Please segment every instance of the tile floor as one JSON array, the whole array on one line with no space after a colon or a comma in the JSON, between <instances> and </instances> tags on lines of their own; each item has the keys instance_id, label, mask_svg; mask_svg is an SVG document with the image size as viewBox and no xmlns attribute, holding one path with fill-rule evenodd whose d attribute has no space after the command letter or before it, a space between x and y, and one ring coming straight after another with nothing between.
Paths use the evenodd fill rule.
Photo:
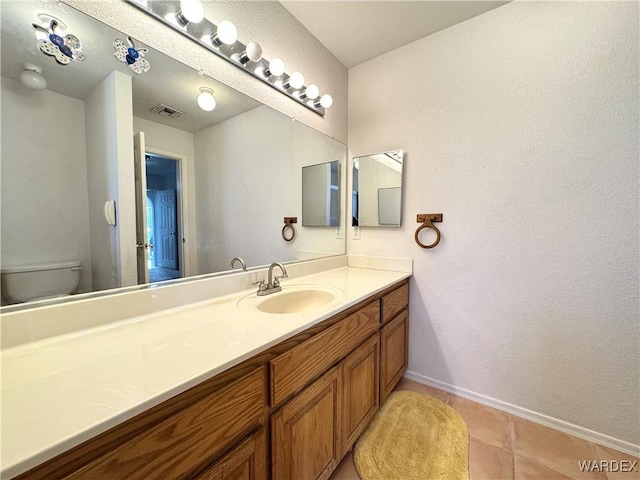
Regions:
<instances>
[{"instance_id":1,"label":"tile floor","mask_svg":"<svg viewBox=\"0 0 640 480\"><path fill-rule=\"evenodd\" d=\"M410 390L428 394L447 403L459 412L467 424L470 438L469 451L469 460L470 480L488 479L493 480L551 480L562 479L575 480L590 479L613 480L629 479L640 480L640 461L634 472L628 473L599 472L581 473L578 461L583 460L597 460L638 461L638 458L589 442L559 431L543 426L443 391L403 378L395 390ZM360 480L349 452L330 480Z\"/></svg>"}]
</instances>

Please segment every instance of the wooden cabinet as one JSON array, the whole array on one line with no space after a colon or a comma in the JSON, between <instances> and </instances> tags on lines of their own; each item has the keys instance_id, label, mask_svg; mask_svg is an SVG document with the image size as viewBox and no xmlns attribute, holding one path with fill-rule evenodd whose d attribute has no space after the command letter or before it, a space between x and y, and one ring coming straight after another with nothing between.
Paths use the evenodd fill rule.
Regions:
<instances>
[{"instance_id":1,"label":"wooden cabinet","mask_svg":"<svg viewBox=\"0 0 640 480\"><path fill-rule=\"evenodd\" d=\"M194 480L267 480L267 442L265 430L262 429L252 435L224 456L210 468L203 473L195 477Z\"/></svg>"},{"instance_id":2,"label":"wooden cabinet","mask_svg":"<svg viewBox=\"0 0 640 480\"><path fill-rule=\"evenodd\" d=\"M308 480L328 478L341 460L340 447L340 388L339 369L333 368L287 403L271 417L272 480Z\"/></svg>"},{"instance_id":3,"label":"wooden cabinet","mask_svg":"<svg viewBox=\"0 0 640 480\"><path fill-rule=\"evenodd\" d=\"M373 418L380 405L379 398L378 374L379 370L379 335L374 335L344 360L340 367L342 386L341 452L341 456L345 455Z\"/></svg>"},{"instance_id":4,"label":"wooden cabinet","mask_svg":"<svg viewBox=\"0 0 640 480\"><path fill-rule=\"evenodd\" d=\"M408 307L409 299L409 286L407 282L403 282L400 286L383 296L381 300L381 323L385 324L392 319L403 310Z\"/></svg>"},{"instance_id":5,"label":"wooden cabinet","mask_svg":"<svg viewBox=\"0 0 640 480\"><path fill-rule=\"evenodd\" d=\"M338 361L350 353L379 328L379 307L377 301L369 304L321 332L277 357L270 362L271 381L271 403L273 407L280 405L283 401L301 389L313 379L317 377Z\"/></svg>"},{"instance_id":6,"label":"wooden cabinet","mask_svg":"<svg viewBox=\"0 0 640 480\"><path fill-rule=\"evenodd\" d=\"M214 459L264 421L266 401L266 377L264 368L258 368L250 374L216 391L158 424L149 430L120 445L66 478L70 480L93 479L135 480L154 479L175 479L188 478L199 468Z\"/></svg>"},{"instance_id":7,"label":"wooden cabinet","mask_svg":"<svg viewBox=\"0 0 640 480\"><path fill-rule=\"evenodd\" d=\"M379 408L378 374L379 370L379 337L377 333L363 343L337 365L299 393L271 416L272 480L320 480L328 478L346 453L364 430Z\"/></svg>"},{"instance_id":8,"label":"wooden cabinet","mask_svg":"<svg viewBox=\"0 0 640 480\"><path fill-rule=\"evenodd\" d=\"M380 335L381 352L380 371L380 402L383 403L401 378L408 365L408 312L405 310L382 328Z\"/></svg>"},{"instance_id":9,"label":"wooden cabinet","mask_svg":"<svg viewBox=\"0 0 640 480\"><path fill-rule=\"evenodd\" d=\"M18 480L144 479L243 480L323 480L329 478L346 453L366 428L407 367L408 309L408 281L402 282L286 340L177 396L162 403L17 477Z\"/></svg>"}]
</instances>

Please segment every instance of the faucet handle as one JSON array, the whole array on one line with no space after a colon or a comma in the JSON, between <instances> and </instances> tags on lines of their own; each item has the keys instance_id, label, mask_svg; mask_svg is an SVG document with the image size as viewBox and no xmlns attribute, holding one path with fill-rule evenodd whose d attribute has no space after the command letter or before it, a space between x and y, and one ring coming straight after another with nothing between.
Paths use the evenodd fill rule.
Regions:
<instances>
[{"instance_id":1,"label":"faucet handle","mask_svg":"<svg viewBox=\"0 0 640 480\"><path fill-rule=\"evenodd\" d=\"M284 274L280 276L274 276L273 285L273 287L276 287L280 286L280 282L279 280L283 278L288 278L286 271L282 273Z\"/></svg>"},{"instance_id":2,"label":"faucet handle","mask_svg":"<svg viewBox=\"0 0 640 480\"><path fill-rule=\"evenodd\" d=\"M258 291L262 291L266 290L266 286L264 278L261 278L251 283L252 286L258 286Z\"/></svg>"}]
</instances>

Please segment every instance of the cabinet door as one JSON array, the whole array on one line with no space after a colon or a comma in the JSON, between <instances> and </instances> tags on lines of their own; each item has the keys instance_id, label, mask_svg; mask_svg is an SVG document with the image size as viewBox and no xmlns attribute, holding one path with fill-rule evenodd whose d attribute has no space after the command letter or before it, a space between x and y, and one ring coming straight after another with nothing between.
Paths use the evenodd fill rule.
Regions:
<instances>
[{"instance_id":1,"label":"cabinet door","mask_svg":"<svg viewBox=\"0 0 640 480\"><path fill-rule=\"evenodd\" d=\"M327 479L340 461L340 424L339 377L337 368L333 368L288 402L271 417L272 460L272 478L279 480L302 480Z\"/></svg>"},{"instance_id":2,"label":"cabinet door","mask_svg":"<svg viewBox=\"0 0 640 480\"><path fill-rule=\"evenodd\" d=\"M209 469L197 476L194 480L267 480L266 434L263 428L252 435L224 456Z\"/></svg>"},{"instance_id":3,"label":"cabinet door","mask_svg":"<svg viewBox=\"0 0 640 480\"><path fill-rule=\"evenodd\" d=\"M405 310L381 329L380 340L381 360L380 367L381 371L380 378L380 404L384 402L402 376L407 367L408 361L408 312Z\"/></svg>"},{"instance_id":4,"label":"cabinet door","mask_svg":"<svg viewBox=\"0 0 640 480\"><path fill-rule=\"evenodd\" d=\"M372 419L379 407L379 390L378 377L379 355L379 335L374 335L344 360L341 365L342 389L343 398L341 427L342 435L341 452L343 456L351 447Z\"/></svg>"}]
</instances>

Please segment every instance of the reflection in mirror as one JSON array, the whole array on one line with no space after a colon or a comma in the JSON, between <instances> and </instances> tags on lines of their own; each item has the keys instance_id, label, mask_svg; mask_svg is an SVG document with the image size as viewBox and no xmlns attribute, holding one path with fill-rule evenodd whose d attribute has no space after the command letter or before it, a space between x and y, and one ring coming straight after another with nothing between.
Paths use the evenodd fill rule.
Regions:
<instances>
[{"instance_id":1,"label":"reflection in mirror","mask_svg":"<svg viewBox=\"0 0 640 480\"><path fill-rule=\"evenodd\" d=\"M280 234L283 216L301 216L301 171L304 166L338 159L344 166L347 147L174 60L132 39L151 67L138 73L121 58L121 47L134 32L121 33L60 2L24 1L1 1L1 118L1 232L2 304L31 301L38 298L108 290L143 283L228 271L231 258L242 257L250 269L276 261L291 262L345 253L344 240L329 237L319 230L300 228L295 242L285 243ZM33 22L38 22L38 14L50 14L62 20L72 34L80 39L86 59L64 65L39 50ZM36 91L20 81L24 62L38 64L47 87ZM212 89L216 106L211 112L199 109L197 99L202 87ZM62 297L55 302L69 301L79 297ZM344 197L340 205L340 215L344 215Z\"/></svg>"},{"instance_id":2,"label":"reflection in mirror","mask_svg":"<svg viewBox=\"0 0 640 480\"><path fill-rule=\"evenodd\" d=\"M392 151L359 157L354 157L353 162L352 222L352 226L377 227L397 227L401 225L402 176L403 166L403 150Z\"/></svg>"},{"instance_id":3,"label":"reflection in mirror","mask_svg":"<svg viewBox=\"0 0 640 480\"><path fill-rule=\"evenodd\" d=\"M340 226L340 162L336 160L331 162L303 167L302 172L302 225L318 227L335 226Z\"/></svg>"}]
</instances>

